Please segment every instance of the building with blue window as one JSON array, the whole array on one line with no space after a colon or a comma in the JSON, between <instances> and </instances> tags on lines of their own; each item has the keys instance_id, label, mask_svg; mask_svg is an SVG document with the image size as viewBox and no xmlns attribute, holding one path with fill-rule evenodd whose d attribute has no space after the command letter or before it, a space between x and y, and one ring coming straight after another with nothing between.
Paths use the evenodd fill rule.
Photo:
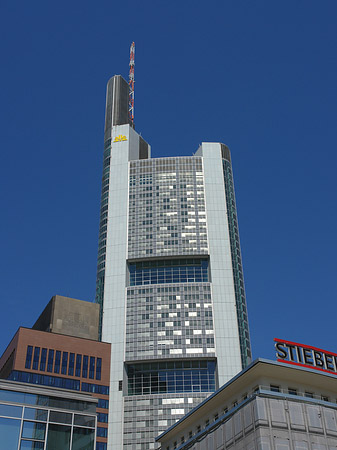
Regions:
<instances>
[{"instance_id":1,"label":"building with blue window","mask_svg":"<svg viewBox=\"0 0 337 450\"><path fill-rule=\"evenodd\" d=\"M78 300L55 296L48 305L37 321L32 329L20 327L3 354L0 359L0 378L22 383L54 389L64 389L78 393L84 393L97 399L97 408L94 412L97 417L97 429L96 450L107 450L110 370L110 359L111 353L110 344L98 341L98 309L92 304ZM37 446L24 448L45 448ZM96 336L96 340L89 337ZM75 326L70 325L75 321Z\"/></svg>"},{"instance_id":2,"label":"building with blue window","mask_svg":"<svg viewBox=\"0 0 337 450\"><path fill-rule=\"evenodd\" d=\"M226 145L219 143L203 143L193 156L158 158L151 158L151 148L135 130L128 117L128 84L120 75L109 79L107 90L97 274L96 301L101 305L100 334L102 340L111 343L111 362L108 448L138 450L156 448L155 437L176 421L250 363L251 353L241 255L230 151Z\"/></svg>"}]
</instances>

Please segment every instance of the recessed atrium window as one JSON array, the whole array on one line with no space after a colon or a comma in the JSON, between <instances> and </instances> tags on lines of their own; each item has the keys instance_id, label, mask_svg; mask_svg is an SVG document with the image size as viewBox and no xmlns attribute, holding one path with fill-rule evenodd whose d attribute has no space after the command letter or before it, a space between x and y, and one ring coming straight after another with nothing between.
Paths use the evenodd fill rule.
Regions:
<instances>
[{"instance_id":1,"label":"recessed atrium window","mask_svg":"<svg viewBox=\"0 0 337 450\"><path fill-rule=\"evenodd\" d=\"M208 258L192 258L190 259L175 259L151 261L145 261L134 263L129 263L130 282L130 286L154 284L202 282L209 282Z\"/></svg>"}]
</instances>

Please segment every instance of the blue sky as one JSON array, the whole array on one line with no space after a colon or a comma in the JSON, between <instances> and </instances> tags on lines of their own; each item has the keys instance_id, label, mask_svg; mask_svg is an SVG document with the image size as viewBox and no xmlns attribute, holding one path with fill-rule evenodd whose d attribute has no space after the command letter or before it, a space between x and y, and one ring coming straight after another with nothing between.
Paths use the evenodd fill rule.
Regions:
<instances>
[{"instance_id":1,"label":"blue sky","mask_svg":"<svg viewBox=\"0 0 337 450\"><path fill-rule=\"evenodd\" d=\"M262 1L158 1L98 2L80 1L64 2L3 0L0 7L0 131L1 153L0 169L1 191L1 300L2 304L0 354L20 325L30 327L51 297L58 294L90 301L94 298L99 215L106 82L114 74L128 75L129 47L132 41L136 42L135 91L135 127L151 145L153 157L191 155L202 141L219 141L228 144L232 154L249 316L254 357L274 358L273 338L277 337L312 345L336 352L336 224L337 58L337 1L287 0L283 2Z\"/></svg>"}]
</instances>

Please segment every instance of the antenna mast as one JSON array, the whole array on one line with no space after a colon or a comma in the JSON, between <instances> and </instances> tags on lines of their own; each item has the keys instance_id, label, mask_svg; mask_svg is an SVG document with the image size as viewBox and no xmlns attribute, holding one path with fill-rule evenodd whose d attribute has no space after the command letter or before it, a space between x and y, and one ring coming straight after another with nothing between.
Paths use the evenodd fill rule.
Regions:
<instances>
[{"instance_id":1,"label":"antenna mast","mask_svg":"<svg viewBox=\"0 0 337 450\"><path fill-rule=\"evenodd\" d=\"M133 124L134 120L134 68L135 64L134 60L135 56L135 44L133 41L130 48L130 53L129 74L129 118L132 122Z\"/></svg>"}]
</instances>

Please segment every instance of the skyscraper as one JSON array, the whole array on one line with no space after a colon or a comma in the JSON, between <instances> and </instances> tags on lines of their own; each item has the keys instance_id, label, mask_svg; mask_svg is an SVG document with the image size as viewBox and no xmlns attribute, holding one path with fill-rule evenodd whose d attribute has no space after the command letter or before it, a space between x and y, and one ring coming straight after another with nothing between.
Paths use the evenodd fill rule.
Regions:
<instances>
[{"instance_id":1,"label":"skyscraper","mask_svg":"<svg viewBox=\"0 0 337 450\"><path fill-rule=\"evenodd\" d=\"M96 301L102 305L101 336L103 341L111 343L112 354L110 392L108 449L143 449L156 448L155 437L246 366L251 360L250 343L230 152L226 145L218 143L203 143L193 156L158 158L151 159L149 146L135 130L128 116L128 83L120 76L115 76L108 81L107 92L99 240Z\"/></svg>"}]
</instances>

